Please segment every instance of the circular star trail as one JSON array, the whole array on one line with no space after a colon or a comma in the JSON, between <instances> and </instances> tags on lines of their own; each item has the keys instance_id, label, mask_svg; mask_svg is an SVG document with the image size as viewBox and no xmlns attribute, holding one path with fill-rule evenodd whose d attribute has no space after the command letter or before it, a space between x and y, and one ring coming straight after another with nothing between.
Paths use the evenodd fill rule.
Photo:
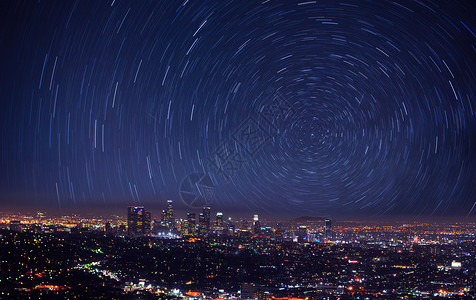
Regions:
<instances>
[{"instance_id":1,"label":"circular star trail","mask_svg":"<svg viewBox=\"0 0 476 300\"><path fill-rule=\"evenodd\" d=\"M179 189L192 173L208 179L207 184L195 184L194 191L212 208L261 212L324 215L447 215L474 216L476 199L476 102L475 98L476 42L475 6L469 1L230 1L112 1L5 1L0 5L0 93L1 107L0 200L3 205L21 204L63 208L106 207L140 204L162 207L168 198L183 204Z\"/></svg>"}]
</instances>

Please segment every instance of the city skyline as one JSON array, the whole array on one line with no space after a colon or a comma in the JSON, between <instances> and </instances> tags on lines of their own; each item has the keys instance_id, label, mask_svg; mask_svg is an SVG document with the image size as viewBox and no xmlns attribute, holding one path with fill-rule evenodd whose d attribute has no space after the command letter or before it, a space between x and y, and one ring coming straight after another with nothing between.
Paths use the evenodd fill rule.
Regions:
<instances>
[{"instance_id":1,"label":"city skyline","mask_svg":"<svg viewBox=\"0 0 476 300\"><path fill-rule=\"evenodd\" d=\"M161 299L168 296L177 299L254 299L264 300L283 299L320 299L328 296L349 299L375 298L388 299L421 297L435 299L470 299L475 296L474 276L475 238L476 221L439 222L397 222L384 224L371 220L366 222L344 221L306 217L277 222L263 219L258 214L242 219L233 219L220 212L213 213L211 207L203 207L198 220L194 213L187 213L187 219L176 218L172 202L168 199L160 219L155 218L142 206L126 207L127 217L86 217L77 215L56 217L41 213L25 215L0 212L0 253L1 257L0 292L2 296L21 299L31 297L48 299L52 297L86 297L125 298L140 296L153 299Z\"/></svg>"},{"instance_id":2,"label":"city skyline","mask_svg":"<svg viewBox=\"0 0 476 300\"><path fill-rule=\"evenodd\" d=\"M372 216L366 215L327 215L288 213L282 214L245 211L224 210L211 206L207 206L210 210L210 218L215 218L217 213L221 214L225 219L231 218L236 221L239 220L247 220L253 223L254 217L259 216L260 220L266 220L266 222L288 222L296 219L303 218L329 219L334 221L388 224L395 224L409 222L426 222L435 223L458 222L474 222L475 219L467 216L462 218L456 215L436 216L414 215L409 214L395 215L390 216L386 215L376 215ZM51 217L74 216L89 218L105 218L118 217L127 218L128 213L125 208L136 207L143 208L151 214L151 219L164 220L164 212L170 208L170 202L174 203L173 206L173 220L176 222L186 220L190 214L194 215L198 225L200 213L202 214L204 207L188 207L177 209L173 200L169 199L163 201L162 205L158 205L153 207L129 203L129 205L118 207L114 209L47 209L27 207L23 209L13 208L0 210L0 214L16 214L28 216L33 216L40 214Z\"/></svg>"},{"instance_id":3,"label":"city skyline","mask_svg":"<svg viewBox=\"0 0 476 300\"><path fill-rule=\"evenodd\" d=\"M471 222L476 219L472 216L462 216L458 214L448 214L444 216L440 216L408 214L401 214L385 215L377 214L373 215L363 214L354 214L350 215L346 214L331 213L327 214L319 214L311 212L307 213L301 213L297 211L275 213L259 211L251 211L247 209L222 209L210 205L212 214L219 212L223 213L227 217L231 217L235 219L246 219L253 220L253 215L258 214L262 218L269 220L280 221L278 220L287 221L301 217L311 217L326 218L343 221L351 221L374 222L385 223L421 221L436 222L451 222L456 221ZM167 201L172 199L157 201L149 205L134 203L117 204L116 206L107 208L101 207L69 208L52 208L41 206L3 206L0 213L16 213L28 215L34 215L38 213L43 213L52 216L58 217L62 216L75 215L87 217L103 217L120 216L127 217L124 207L137 206L144 207L151 212L152 217L160 219L167 207ZM186 219L188 213L195 213L198 221L199 214L202 212L203 207L190 207L186 205L185 206L179 198L174 204L174 216L179 219Z\"/></svg>"},{"instance_id":4,"label":"city skyline","mask_svg":"<svg viewBox=\"0 0 476 300\"><path fill-rule=\"evenodd\" d=\"M263 218L256 214L237 218L227 215L220 211L215 211L208 207L203 207L199 215L189 211L184 218L166 214L154 215L143 206L129 206L123 208L124 215L86 215L76 214L54 215L43 212L15 213L0 211L0 228L5 228L17 232L37 230L36 225L44 226L49 225L50 229L57 228L69 229L78 228L88 228L93 230L107 232L110 228L121 229L121 234L132 238L149 237L147 236L158 238L157 229L176 233L176 239L194 236L212 240L218 238L236 234L241 231L247 231L256 238L267 228L272 229L275 235L281 229L294 232L296 238L301 234L301 230L319 230L322 239L315 242L325 242L336 239L334 232L335 228L359 226L363 228L392 228L419 226L434 226L458 231L458 227L467 228L462 232L469 233L468 238L472 238L475 234L470 230L476 226L475 220L469 219L452 220L441 218L437 219L397 220L384 219L348 220L343 220L321 217L302 216L297 218L287 219L271 219ZM172 206L169 199L166 211L170 211ZM232 231L227 233L230 228L227 226L232 226ZM436 230L432 228L427 234ZM415 231L412 237L418 235ZM303 241L297 239L293 242ZM419 242L416 238L413 242Z\"/></svg>"}]
</instances>

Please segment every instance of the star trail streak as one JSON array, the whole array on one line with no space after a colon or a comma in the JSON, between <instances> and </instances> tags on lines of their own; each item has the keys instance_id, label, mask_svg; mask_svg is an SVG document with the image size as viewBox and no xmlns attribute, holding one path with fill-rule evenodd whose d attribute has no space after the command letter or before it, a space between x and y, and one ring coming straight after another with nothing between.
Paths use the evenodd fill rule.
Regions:
<instances>
[{"instance_id":1,"label":"star trail streak","mask_svg":"<svg viewBox=\"0 0 476 300\"><path fill-rule=\"evenodd\" d=\"M3 1L0 6L0 114L1 118L0 203L4 206L21 204L49 207L110 207L137 203L162 206L166 199L180 200L180 183L191 174L208 174L216 191L210 205L219 209L322 215L446 215L475 216L476 180L476 9L473 1L273 1L122 1L108 1ZM281 120L265 118L263 104L277 99L288 106ZM258 130L261 135L245 142L240 132Z\"/></svg>"}]
</instances>

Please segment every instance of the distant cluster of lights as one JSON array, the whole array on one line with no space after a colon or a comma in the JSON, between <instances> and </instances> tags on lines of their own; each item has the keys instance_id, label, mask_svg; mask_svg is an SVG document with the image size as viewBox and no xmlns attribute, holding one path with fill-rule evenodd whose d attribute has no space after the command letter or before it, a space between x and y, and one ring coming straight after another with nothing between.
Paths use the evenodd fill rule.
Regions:
<instances>
[{"instance_id":1,"label":"distant cluster of lights","mask_svg":"<svg viewBox=\"0 0 476 300\"><path fill-rule=\"evenodd\" d=\"M180 235L175 234L171 232L160 232L151 236L165 239L179 239L180 237Z\"/></svg>"}]
</instances>

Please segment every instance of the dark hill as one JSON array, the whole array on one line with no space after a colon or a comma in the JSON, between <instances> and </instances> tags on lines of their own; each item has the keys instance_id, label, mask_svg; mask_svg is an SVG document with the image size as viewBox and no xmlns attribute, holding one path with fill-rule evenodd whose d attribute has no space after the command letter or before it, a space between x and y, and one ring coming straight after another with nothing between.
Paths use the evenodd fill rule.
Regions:
<instances>
[{"instance_id":1,"label":"dark hill","mask_svg":"<svg viewBox=\"0 0 476 300\"><path fill-rule=\"evenodd\" d=\"M304 224L319 223L323 222L327 219L326 218L320 217L313 217L307 216L303 216L289 221L290 224Z\"/></svg>"}]
</instances>

